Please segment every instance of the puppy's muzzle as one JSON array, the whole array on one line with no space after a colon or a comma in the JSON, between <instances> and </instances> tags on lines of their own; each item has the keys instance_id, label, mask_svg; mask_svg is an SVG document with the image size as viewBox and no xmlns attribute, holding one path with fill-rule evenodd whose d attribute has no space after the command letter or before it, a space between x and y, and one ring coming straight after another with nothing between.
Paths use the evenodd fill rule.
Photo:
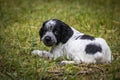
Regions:
<instances>
[{"instance_id":1,"label":"puppy's muzzle","mask_svg":"<svg viewBox=\"0 0 120 80\"><path fill-rule=\"evenodd\" d=\"M55 43L54 39L51 38L53 37L47 36L45 38L44 36L43 43L47 46L53 46Z\"/></svg>"}]
</instances>

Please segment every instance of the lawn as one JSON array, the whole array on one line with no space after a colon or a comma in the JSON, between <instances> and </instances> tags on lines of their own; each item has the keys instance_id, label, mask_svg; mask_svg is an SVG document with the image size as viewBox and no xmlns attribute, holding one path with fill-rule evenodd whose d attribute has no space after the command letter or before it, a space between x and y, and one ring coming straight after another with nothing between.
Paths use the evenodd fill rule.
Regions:
<instances>
[{"instance_id":1,"label":"lawn","mask_svg":"<svg viewBox=\"0 0 120 80\"><path fill-rule=\"evenodd\" d=\"M118 0L0 0L0 80L120 80L120 9L119 11L120 1ZM43 50L47 50L51 49L47 47L41 42L40 41L38 32L42 24L45 20L52 19L52 18L56 18L61 20L80 31L81 32L97 37L101 37L105 39L108 43L111 49L113 57L113 60L111 64L86 64L72 65L74 64L66 65L60 65L61 58L54 61L55 60L51 60L44 58L40 58L39 56L33 55L32 56L31 51L35 49Z\"/></svg>"}]
</instances>

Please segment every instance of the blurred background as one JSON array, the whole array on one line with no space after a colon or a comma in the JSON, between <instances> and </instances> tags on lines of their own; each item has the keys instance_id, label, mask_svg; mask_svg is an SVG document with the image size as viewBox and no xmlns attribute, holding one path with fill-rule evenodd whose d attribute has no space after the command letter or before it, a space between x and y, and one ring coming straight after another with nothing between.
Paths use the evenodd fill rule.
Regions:
<instances>
[{"instance_id":1,"label":"blurred background","mask_svg":"<svg viewBox=\"0 0 120 80\"><path fill-rule=\"evenodd\" d=\"M97 80L95 79L102 80L119 80L120 78L119 76L120 72L120 18L120 1L118 0L0 0L0 79L3 80L39 80L46 79L44 80L57 79L65 79L63 80L72 79L77 79L86 80L90 79ZM114 59L111 64L112 65L90 65L88 66L96 67L96 66L103 70L103 72L97 71L96 70L85 65L84 67L72 65L60 66L57 61L51 61L47 59L41 58L37 56L31 55L30 52L35 49L46 50L47 50L51 49L45 46L40 41L38 32L41 26L44 21L49 19L53 19L54 18L59 19L63 21L81 32L97 37L101 37L105 39L108 43L112 51L112 54ZM82 70L86 71L92 69L95 72L94 75L89 74L91 75L82 74L78 76L77 71L81 71ZM54 72L57 71L63 75L61 76L57 76L53 73L48 73L52 71ZM74 73L70 76L69 73Z\"/></svg>"}]
</instances>

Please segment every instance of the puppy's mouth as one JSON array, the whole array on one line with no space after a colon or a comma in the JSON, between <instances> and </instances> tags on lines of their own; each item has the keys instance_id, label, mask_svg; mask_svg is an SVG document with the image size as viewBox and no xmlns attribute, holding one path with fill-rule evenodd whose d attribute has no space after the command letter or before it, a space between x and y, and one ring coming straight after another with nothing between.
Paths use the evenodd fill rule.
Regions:
<instances>
[{"instance_id":1,"label":"puppy's mouth","mask_svg":"<svg viewBox=\"0 0 120 80\"><path fill-rule=\"evenodd\" d=\"M53 41L47 41L49 42L43 41L44 44L49 47L54 45L57 44Z\"/></svg>"}]
</instances>

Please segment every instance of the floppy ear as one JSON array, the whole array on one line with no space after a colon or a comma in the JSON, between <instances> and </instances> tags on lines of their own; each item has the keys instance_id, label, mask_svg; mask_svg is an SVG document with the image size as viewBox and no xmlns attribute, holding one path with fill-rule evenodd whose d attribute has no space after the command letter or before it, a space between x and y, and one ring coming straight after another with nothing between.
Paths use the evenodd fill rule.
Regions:
<instances>
[{"instance_id":1,"label":"floppy ear","mask_svg":"<svg viewBox=\"0 0 120 80\"><path fill-rule=\"evenodd\" d=\"M71 36L73 35L73 31L72 30L67 24L63 23L62 22L61 29L61 41L62 43L66 43Z\"/></svg>"},{"instance_id":2,"label":"floppy ear","mask_svg":"<svg viewBox=\"0 0 120 80\"><path fill-rule=\"evenodd\" d=\"M40 40L42 38L45 32L44 25L45 27L45 25L48 21L49 20L45 21L42 25L42 26L39 31Z\"/></svg>"},{"instance_id":3,"label":"floppy ear","mask_svg":"<svg viewBox=\"0 0 120 80\"><path fill-rule=\"evenodd\" d=\"M44 27L40 28L39 33L40 39L40 41L43 36L44 32L43 28Z\"/></svg>"}]
</instances>

